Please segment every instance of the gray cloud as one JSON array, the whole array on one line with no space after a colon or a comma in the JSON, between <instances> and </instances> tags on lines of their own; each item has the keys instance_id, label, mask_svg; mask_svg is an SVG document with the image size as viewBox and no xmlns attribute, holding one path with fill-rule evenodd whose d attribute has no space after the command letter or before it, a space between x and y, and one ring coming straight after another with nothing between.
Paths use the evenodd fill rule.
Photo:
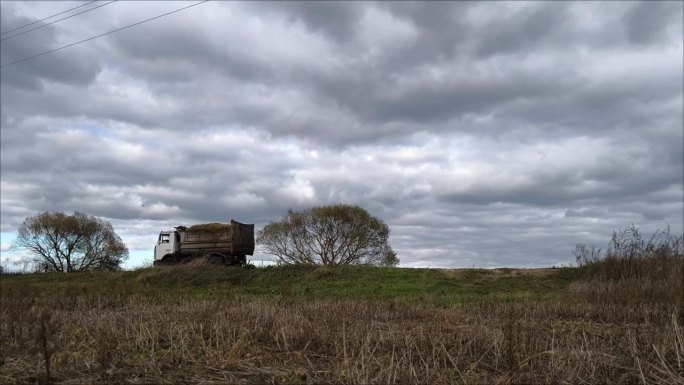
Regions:
<instances>
[{"instance_id":1,"label":"gray cloud","mask_svg":"<svg viewBox=\"0 0 684 385\"><path fill-rule=\"evenodd\" d=\"M570 251L576 242L603 243L613 229L635 223L649 232L668 223L681 232L683 176L682 3L364 2L289 3L211 2L109 36L2 69L0 125L1 230L12 233L26 216L45 210L82 211L110 219L132 249L149 251L159 230L181 224L235 219L261 226L282 216L287 209L339 202L359 204L386 221L392 229L391 241L406 266L540 266L571 262ZM1 42L3 64L184 6L174 2L122 2ZM68 8L64 3L2 2L2 31Z\"/></svg>"},{"instance_id":2,"label":"gray cloud","mask_svg":"<svg viewBox=\"0 0 684 385\"><path fill-rule=\"evenodd\" d=\"M568 3L554 4L545 3L537 7L529 7L517 12L503 13L503 17L495 19L485 31L484 35L480 37L475 49L476 55L483 57L499 54L518 54L533 51L535 47L552 38L554 34L563 32L566 28L564 24L570 21L567 11Z\"/></svg>"},{"instance_id":3,"label":"gray cloud","mask_svg":"<svg viewBox=\"0 0 684 385\"><path fill-rule=\"evenodd\" d=\"M354 37L357 32L355 28L358 20L363 14L367 4L352 4L342 1L333 1L325 3L313 3L306 1L301 1L283 2L277 1L275 2L266 2L258 4L254 4L257 11L275 12L277 14L282 12L290 22L303 22L307 29L313 33L320 33L337 42L343 42Z\"/></svg>"},{"instance_id":4,"label":"gray cloud","mask_svg":"<svg viewBox=\"0 0 684 385\"><path fill-rule=\"evenodd\" d=\"M7 70L3 70L1 79L3 86L3 91L8 87L14 87L27 89L31 91L42 91L44 87L43 81L51 81L84 86L92 82L100 69L99 64L87 49L68 55L56 54L48 60L41 58L26 62ZM23 31L22 29L2 37L8 39L1 43L2 65L9 63L58 47L58 31L54 24L32 32L12 38L8 38ZM17 14L11 2L3 6L0 21L4 30L11 30L32 21L31 19Z\"/></svg>"},{"instance_id":5,"label":"gray cloud","mask_svg":"<svg viewBox=\"0 0 684 385\"><path fill-rule=\"evenodd\" d=\"M626 27L627 34L631 42L637 44L647 44L658 40L666 36L669 29L673 29L676 35L677 32L681 38L681 28L671 28L681 21L679 17L682 13L682 2L656 1L654 2L642 2L634 3L625 15Z\"/></svg>"}]
</instances>

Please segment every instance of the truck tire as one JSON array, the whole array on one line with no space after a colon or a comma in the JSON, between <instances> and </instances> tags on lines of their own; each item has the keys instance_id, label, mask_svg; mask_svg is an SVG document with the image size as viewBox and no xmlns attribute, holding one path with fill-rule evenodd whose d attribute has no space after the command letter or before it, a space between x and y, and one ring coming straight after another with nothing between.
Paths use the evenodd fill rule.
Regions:
<instances>
[{"instance_id":1,"label":"truck tire","mask_svg":"<svg viewBox=\"0 0 684 385\"><path fill-rule=\"evenodd\" d=\"M207 257L207 261L211 264L224 264L224 256L219 254L212 254Z\"/></svg>"},{"instance_id":2,"label":"truck tire","mask_svg":"<svg viewBox=\"0 0 684 385\"><path fill-rule=\"evenodd\" d=\"M166 254L161 260L155 261L154 261L153 265L158 266L166 266L178 264L178 259L176 255L172 254Z\"/></svg>"},{"instance_id":3,"label":"truck tire","mask_svg":"<svg viewBox=\"0 0 684 385\"><path fill-rule=\"evenodd\" d=\"M241 266L245 265L246 261L246 257L243 255L231 255L227 257L226 258L226 265L233 266Z\"/></svg>"}]
</instances>

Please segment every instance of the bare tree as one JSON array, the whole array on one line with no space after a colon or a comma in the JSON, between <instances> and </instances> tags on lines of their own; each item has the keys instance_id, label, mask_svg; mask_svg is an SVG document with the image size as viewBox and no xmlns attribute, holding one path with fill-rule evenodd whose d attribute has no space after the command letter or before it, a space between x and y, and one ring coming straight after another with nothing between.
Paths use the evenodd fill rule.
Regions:
<instances>
[{"instance_id":1,"label":"bare tree","mask_svg":"<svg viewBox=\"0 0 684 385\"><path fill-rule=\"evenodd\" d=\"M389 228L385 223L358 206L338 204L327 206L322 206L300 211L289 210L286 216L280 221L271 223L258 233L257 241L267 253L274 255L279 262L290 264L320 264L324 265L369 264L395 266L399 261L388 242Z\"/></svg>"},{"instance_id":2,"label":"bare tree","mask_svg":"<svg viewBox=\"0 0 684 385\"><path fill-rule=\"evenodd\" d=\"M46 271L73 272L91 270L119 270L121 264L128 256L128 250L109 222L96 217L77 212L72 215L68 215L62 212L47 212L26 218L19 228L17 238L13 245L14 249L27 251L39 270Z\"/></svg>"}]
</instances>

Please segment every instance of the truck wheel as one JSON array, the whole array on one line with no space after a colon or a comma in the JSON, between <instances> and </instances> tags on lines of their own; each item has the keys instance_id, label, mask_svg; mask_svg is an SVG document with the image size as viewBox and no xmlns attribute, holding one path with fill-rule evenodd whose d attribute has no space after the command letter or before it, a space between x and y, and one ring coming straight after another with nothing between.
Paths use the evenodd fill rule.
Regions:
<instances>
[{"instance_id":1,"label":"truck wheel","mask_svg":"<svg viewBox=\"0 0 684 385\"><path fill-rule=\"evenodd\" d=\"M211 254L207 259L208 260L210 264L222 264L224 263L224 259L222 255L215 254Z\"/></svg>"},{"instance_id":2,"label":"truck wheel","mask_svg":"<svg viewBox=\"0 0 684 385\"><path fill-rule=\"evenodd\" d=\"M154 264L157 265L174 265L178 263L178 260L176 256L172 254L167 254L159 261L155 261Z\"/></svg>"}]
</instances>

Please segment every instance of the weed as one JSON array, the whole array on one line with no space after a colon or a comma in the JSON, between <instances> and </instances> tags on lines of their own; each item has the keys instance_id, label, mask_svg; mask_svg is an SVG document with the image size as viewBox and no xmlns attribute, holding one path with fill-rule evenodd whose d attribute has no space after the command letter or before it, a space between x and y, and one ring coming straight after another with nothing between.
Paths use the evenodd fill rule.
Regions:
<instances>
[{"instance_id":1,"label":"weed","mask_svg":"<svg viewBox=\"0 0 684 385\"><path fill-rule=\"evenodd\" d=\"M33 316L34 326L33 340L34 344L34 350L38 352L41 357L45 374L43 382L47 384L52 383L51 368L51 359L55 349L54 336L57 331L58 323L55 317L51 311L45 308L38 307L34 307L30 310Z\"/></svg>"},{"instance_id":2,"label":"weed","mask_svg":"<svg viewBox=\"0 0 684 385\"><path fill-rule=\"evenodd\" d=\"M640 301L678 303L684 307L684 235L673 235L668 228L656 232L647 238L643 238L638 228L633 225L622 230L614 232L605 253L601 249L590 248L583 244L578 244L574 253L583 278L570 286L572 295L593 301L625 303Z\"/></svg>"}]
</instances>

